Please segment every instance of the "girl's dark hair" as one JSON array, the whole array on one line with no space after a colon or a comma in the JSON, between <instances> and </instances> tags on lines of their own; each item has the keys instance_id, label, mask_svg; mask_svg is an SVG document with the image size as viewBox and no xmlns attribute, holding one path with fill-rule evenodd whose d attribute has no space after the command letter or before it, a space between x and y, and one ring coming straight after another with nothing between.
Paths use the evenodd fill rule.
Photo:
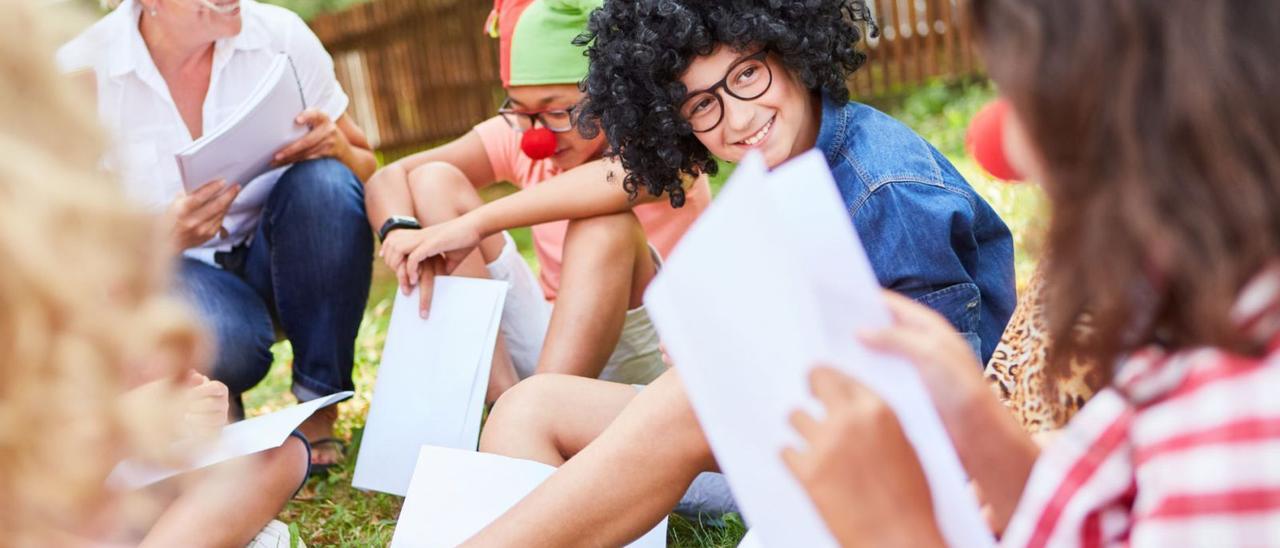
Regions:
<instances>
[{"instance_id":1,"label":"girl's dark hair","mask_svg":"<svg viewBox=\"0 0 1280 548\"><path fill-rule=\"evenodd\" d=\"M591 15L588 30L575 43L588 46L589 72L581 85L587 96L580 110L580 131L589 139L603 130L611 146L609 156L619 157L626 172L623 187L633 196L642 187L655 197L666 191L673 206L682 207L685 198L681 175L716 174L716 164L679 112L679 103L688 92L679 79L694 57L709 55L721 44L739 51L766 48L778 56L796 79L811 90L824 92L836 101L848 101L847 78L865 61L865 55L854 48L863 36L862 26L869 16L863 0L610 0Z\"/></svg>"},{"instance_id":2,"label":"girl's dark hair","mask_svg":"<svg viewBox=\"0 0 1280 548\"><path fill-rule=\"evenodd\" d=\"M1054 345L1050 358L1056 372L1063 373L1072 356L1093 360L1109 380L1115 360L1138 346L1160 341L1175 350L1207 345L1250 355L1263 351L1231 322L1230 309L1245 283L1280 256L1280 73L1280 12L1272 2L1241 0L971 0L969 14L993 79L1013 105L1045 167L1044 186L1053 210L1048 236L1046 311ZM1091 327L1088 337L1073 336L1073 328L1087 313Z\"/></svg>"}]
</instances>

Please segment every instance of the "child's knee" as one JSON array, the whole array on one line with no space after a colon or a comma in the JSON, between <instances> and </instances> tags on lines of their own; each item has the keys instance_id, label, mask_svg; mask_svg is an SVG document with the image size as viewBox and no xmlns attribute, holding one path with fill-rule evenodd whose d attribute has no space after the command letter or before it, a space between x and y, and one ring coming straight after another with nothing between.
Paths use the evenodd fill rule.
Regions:
<instances>
[{"instance_id":1,"label":"child's knee","mask_svg":"<svg viewBox=\"0 0 1280 548\"><path fill-rule=\"evenodd\" d=\"M503 393L495 403L488 417L480 441L480 451L503 454L504 448L517 439L546 438L547 443L552 441L551 425L555 415L555 404L559 399L558 375L543 375L532 376L520 382Z\"/></svg>"},{"instance_id":2,"label":"child's knee","mask_svg":"<svg viewBox=\"0 0 1280 548\"><path fill-rule=\"evenodd\" d=\"M409 188L415 196L430 197L435 200L447 202L455 211L464 212L479 206L482 202L467 176L455 166L446 162L430 162L414 168L408 175Z\"/></svg>"},{"instance_id":3,"label":"child's knee","mask_svg":"<svg viewBox=\"0 0 1280 548\"><path fill-rule=\"evenodd\" d=\"M281 446L264 452L259 464L266 473L270 475L270 483L277 483L292 490L299 485L307 475L309 460L309 452L305 443L299 438L295 436L289 436Z\"/></svg>"},{"instance_id":4,"label":"child's knee","mask_svg":"<svg viewBox=\"0 0 1280 548\"><path fill-rule=\"evenodd\" d=\"M715 467L714 457L681 382L671 371L652 384L648 390L654 390L654 396L658 396L652 407L655 411L652 422L653 430L663 432L664 437L670 441L669 447L681 453L687 460L699 462L702 469L710 470Z\"/></svg>"}]
</instances>

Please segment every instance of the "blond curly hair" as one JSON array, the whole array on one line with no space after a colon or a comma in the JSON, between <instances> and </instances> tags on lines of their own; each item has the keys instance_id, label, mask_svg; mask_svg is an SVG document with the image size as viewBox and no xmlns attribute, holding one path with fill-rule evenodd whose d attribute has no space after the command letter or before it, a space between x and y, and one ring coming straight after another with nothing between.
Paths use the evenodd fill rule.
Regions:
<instances>
[{"instance_id":1,"label":"blond curly hair","mask_svg":"<svg viewBox=\"0 0 1280 548\"><path fill-rule=\"evenodd\" d=\"M122 398L128 391L147 381L176 378L201 360L204 342L187 310L167 295L170 259L164 256L155 219L129 205L115 180L97 170L104 151L104 138L94 123L92 96L55 71L52 44L30 0L0 1L0 256L5 259L0 271L0 529L12 545L49 545L59 532L74 532L114 502L103 482L116 461L127 456L161 456L176 427L168 397Z\"/></svg>"}]
</instances>

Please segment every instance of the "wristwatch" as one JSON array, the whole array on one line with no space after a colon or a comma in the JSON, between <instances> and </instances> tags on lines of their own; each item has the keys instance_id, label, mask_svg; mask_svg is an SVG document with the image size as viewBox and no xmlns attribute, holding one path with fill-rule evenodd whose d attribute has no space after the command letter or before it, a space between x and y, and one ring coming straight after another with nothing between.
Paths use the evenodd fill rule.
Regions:
<instances>
[{"instance_id":1,"label":"wristwatch","mask_svg":"<svg viewBox=\"0 0 1280 548\"><path fill-rule=\"evenodd\" d=\"M410 216L392 215L382 225L378 232L379 241L385 241L387 234L394 230L403 228L414 229L418 229L423 228L416 218Z\"/></svg>"}]
</instances>

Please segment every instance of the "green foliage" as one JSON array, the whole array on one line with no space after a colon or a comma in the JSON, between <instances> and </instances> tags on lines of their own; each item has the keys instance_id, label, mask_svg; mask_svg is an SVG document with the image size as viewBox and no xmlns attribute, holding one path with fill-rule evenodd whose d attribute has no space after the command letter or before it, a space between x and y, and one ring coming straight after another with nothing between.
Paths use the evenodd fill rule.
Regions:
<instances>
[{"instance_id":1,"label":"green foliage","mask_svg":"<svg viewBox=\"0 0 1280 548\"><path fill-rule=\"evenodd\" d=\"M918 89L902 99L900 106L889 109L891 114L914 129L950 158L965 158L964 138L969 122L978 109L994 98L995 93L990 83L986 81L964 84L947 84L938 80Z\"/></svg>"},{"instance_id":2,"label":"green foliage","mask_svg":"<svg viewBox=\"0 0 1280 548\"><path fill-rule=\"evenodd\" d=\"M341 406L336 435L352 441L347 460L333 468L327 477L312 479L298 498L288 504L281 516L309 546L381 546L388 545L403 501L398 497L352 489L351 478L388 322L395 289L394 279L379 261L375 270L375 279L357 343L354 374L357 395ZM935 83L921 88L884 107L889 114L905 122L942 151L977 190L996 209L1014 233L1018 276L1025 281L1037 258L1036 235L1042 231L1043 203L1039 189L1032 185L1010 185L989 178L964 151L964 133L973 114L995 94L987 83L954 85ZM738 515L727 516L722 525L671 516L667 543L680 547L735 547L747 528ZM293 403L288 391L293 353L287 341L274 346L275 362L266 380L246 395L245 404L255 415ZM527 229L512 232L525 258L534 264L530 233ZM731 164L723 164L720 174L712 179L713 188L718 191L733 169ZM485 199L494 199L515 189L497 186L486 193ZM314 0L318 4L334 4L349 0ZM312 0L295 0L300 5Z\"/></svg>"},{"instance_id":3,"label":"green foliage","mask_svg":"<svg viewBox=\"0 0 1280 548\"><path fill-rule=\"evenodd\" d=\"M731 548L737 546L748 529L739 514L728 514L723 517L720 523L709 521L690 519L673 513L668 519L668 546L683 548Z\"/></svg>"},{"instance_id":4,"label":"green foliage","mask_svg":"<svg viewBox=\"0 0 1280 548\"><path fill-rule=\"evenodd\" d=\"M288 529L290 537L290 548L298 548L301 542L300 530L296 521L288 525Z\"/></svg>"}]
</instances>

